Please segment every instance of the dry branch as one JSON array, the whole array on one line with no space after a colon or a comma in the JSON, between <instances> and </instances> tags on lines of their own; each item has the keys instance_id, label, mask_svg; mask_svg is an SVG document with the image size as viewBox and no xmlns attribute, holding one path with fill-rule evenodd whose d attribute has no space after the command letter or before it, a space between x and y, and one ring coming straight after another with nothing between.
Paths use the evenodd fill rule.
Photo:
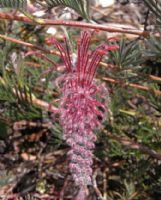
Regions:
<instances>
[{"instance_id":1,"label":"dry branch","mask_svg":"<svg viewBox=\"0 0 161 200\"><path fill-rule=\"evenodd\" d=\"M142 90L147 91L153 92L155 95L161 95L161 91L160 90L156 90L147 86L143 86L138 84L130 83L123 82L119 80L111 79L113 78L103 77L97 77L104 81L111 82L109 83L115 84L119 84L124 87L128 87L128 86L133 88Z\"/></svg>"},{"instance_id":2,"label":"dry branch","mask_svg":"<svg viewBox=\"0 0 161 200\"><path fill-rule=\"evenodd\" d=\"M130 140L129 139L117 136L109 132L108 132L105 130L104 132L108 137L117 141L120 143L121 143L121 145L129 149L138 150L142 153L145 154L146 154L158 160L161 160L161 153L156 152L155 150L151 149L148 147L144 145L134 141Z\"/></svg>"},{"instance_id":3,"label":"dry branch","mask_svg":"<svg viewBox=\"0 0 161 200\"><path fill-rule=\"evenodd\" d=\"M73 27L84 28L97 30L101 31L112 32L116 32L120 33L131 34L140 36L147 37L149 36L149 32L145 31L138 30L134 29L130 29L114 27L109 27L105 25L95 24L88 23L84 22L71 21L63 20L57 20L41 19L42 23L41 25L45 26L50 25L50 26L55 25L60 25ZM24 16L12 15L4 12L0 12L0 19L5 19L10 20L19 21L32 24L35 24L35 22L28 18Z\"/></svg>"},{"instance_id":4,"label":"dry branch","mask_svg":"<svg viewBox=\"0 0 161 200\"><path fill-rule=\"evenodd\" d=\"M31 103L36 106L42 109L43 110L44 110L48 111L50 107L50 110L57 111L57 108L42 100L38 99L34 96L32 94L32 97L28 97L29 102L30 101L32 100L32 101ZM19 92L19 91L16 93L16 91L13 87L13 92L14 94L18 94L20 97L21 99L21 97L25 97L25 94ZM0 78L0 82L5 85L6 84L3 78L1 76ZM30 99L31 98L33 99Z\"/></svg>"},{"instance_id":5,"label":"dry branch","mask_svg":"<svg viewBox=\"0 0 161 200\"><path fill-rule=\"evenodd\" d=\"M2 39L10 41L15 43L20 44L22 45L30 48L39 50L45 53L50 54L60 55L58 52L54 51L48 50L39 46L31 44L32 43L25 42L14 38L3 35L0 34L0 38L2 38Z\"/></svg>"}]
</instances>

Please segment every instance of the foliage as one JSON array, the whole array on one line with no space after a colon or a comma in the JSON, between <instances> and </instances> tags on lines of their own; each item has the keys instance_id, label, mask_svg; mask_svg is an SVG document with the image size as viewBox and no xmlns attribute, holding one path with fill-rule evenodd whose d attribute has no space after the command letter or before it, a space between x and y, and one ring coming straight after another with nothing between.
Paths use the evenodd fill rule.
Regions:
<instances>
[{"instance_id":1,"label":"foliage","mask_svg":"<svg viewBox=\"0 0 161 200\"><path fill-rule=\"evenodd\" d=\"M101 193L105 195L107 200L140 200L145 199L152 200L156 200L158 195L160 195L161 185L160 160L148 153L148 150L159 154L161 151L161 96L153 91L156 90L160 93L161 83L160 77L161 75L160 65L161 67L161 33L158 27L154 29L151 35L145 39L141 38L133 39L125 37L121 37L113 42L109 40L109 45L97 47L95 40L99 42L105 40L97 32L91 36L93 44L91 50L97 49L95 53L89 50L88 37L84 37L83 44L79 41L73 47L75 54L78 45L78 62L79 66L75 67L76 60L69 60L76 55L71 55L66 44L57 42L48 36L44 27L41 30L37 25L35 32L34 26L24 25L17 23L11 23L3 22L0 26L0 33L6 35L41 46L46 50L52 51L52 55L43 52L32 50L20 45L0 39L0 126L4 129L0 133L0 139L3 139L4 132L7 133L5 122L9 121L11 125L20 120L26 120L30 122L52 123L52 126L43 128L48 131L47 137L48 141L44 144L48 146L42 149L43 154L49 150L53 153L58 152L58 159L56 163L60 162L60 152L65 152L63 158L65 161L67 149L71 146L75 147L79 146L78 152L74 153L75 159L81 159L76 156L82 155L80 151L83 143L79 144L83 137L76 137L76 134L70 135L71 130L82 132L81 116L79 112L85 113L83 118L86 125L86 132L94 131L89 129L92 124L92 120L96 120L94 127L98 126L103 117L102 129L93 133L93 138L89 138L90 132L86 138L94 141L98 137L96 144L93 158L94 162L93 166L94 172L99 170L96 181ZM70 7L75 10L85 18L89 19L87 2L67 0L61 1L38 1L33 1L48 9L54 6L62 5ZM157 18L158 22L161 19L159 2L152 0L148 1L144 0L145 3ZM25 1L15 0L13 5L11 1L0 1L1 5L18 9L24 9L26 5ZM67 165L66 161L65 163L58 167L60 172L57 176L54 187L60 184L62 189L63 185L59 181L64 183L64 177L67 174L63 167ZM50 168L47 164L56 160L50 158L42 163L38 160L34 160L33 164L39 167L39 171L51 168L55 168L55 162ZM101 100L101 95L97 91L101 93L102 89L109 90L110 102L108 106L108 116L106 115L104 107L107 99L103 97L103 102L99 104ZM98 65L100 60L111 45L118 45L120 48L110 52L108 56ZM32 102L36 98L44 102L49 106L47 111ZM79 38L80 32L70 28L70 38ZM6 172L0 181L0 185L3 186L8 183L8 175ZM73 174L80 177L74 166L76 161L73 159L70 166L71 171L74 170ZM91 82L98 66L96 81L93 84ZM51 109L53 105L61 110L59 114ZM88 158L89 165L87 166L89 171L91 170L91 159L89 153ZM68 145L64 144L63 129L66 130L65 137ZM60 58L64 59L66 71L63 77L64 67ZM72 125L70 118L76 120L77 124ZM91 88L86 87L85 82L90 82ZM47 185L53 182L46 177ZM21 148L24 152L26 142L24 142ZM88 106L84 109L84 101L88 102ZM25 199L36 199L29 195ZM85 68L87 61L92 64ZM84 77L80 76L86 72L88 76ZM23 132L31 132L27 128ZM93 118L94 111L98 114ZM144 149L136 148L140 145ZM61 40L58 31L58 40ZM40 141L42 148L44 142ZM58 85L59 79L63 80ZM47 46L48 40L51 46ZM57 69L53 63L57 63ZM80 82L76 86L78 78ZM86 112L90 108L91 113ZM80 171L84 168L79 166ZM54 46L59 50L59 54ZM87 146L86 151L90 151ZM71 184L71 178L68 183ZM19 162L22 158L15 162ZM82 96L86 97L84 100ZM38 141L34 143L37 145Z\"/></svg>"},{"instance_id":2,"label":"foliage","mask_svg":"<svg viewBox=\"0 0 161 200\"><path fill-rule=\"evenodd\" d=\"M11 8L20 9L26 9L27 5L27 0L0 0L0 6L3 7Z\"/></svg>"},{"instance_id":3,"label":"foliage","mask_svg":"<svg viewBox=\"0 0 161 200\"><path fill-rule=\"evenodd\" d=\"M150 59L154 60L154 58L157 62L157 60L160 61L161 61L161 29L157 29L158 31L158 36L152 36L148 39L147 40L146 44L147 50L145 52L145 56L149 58Z\"/></svg>"},{"instance_id":4,"label":"foliage","mask_svg":"<svg viewBox=\"0 0 161 200\"><path fill-rule=\"evenodd\" d=\"M141 50L139 45L137 41L133 40L135 41L128 42L124 40L126 39L121 39L117 44L119 47L120 48L116 51L112 51L111 53L114 61L117 66L121 69L132 67L136 66L141 63Z\"/></svg>"},{"instance_id":5,"label":"foliage","mask_svg":"<svg viewBox=\"0 0 161 200\"><path fill-rule=\"evenodd\" d=\"M161 24L161 1L159 0L143 0L144 2L150 10L156 17L158 23Z\"/></svg>"},{"instance_id":6,"label":"foliage","mask_svg":"<svg viewBox=\"0 0 161 200\"><path fill-rule=\"evenodd\" d=\"M37 0L35 1L44 7L48 9L51 8L58 6L62 6L69 7L73 9L81 15L88 20L89 20L89 12L88 1L86 0L46 0L44 5L41 0ZM27 0L0 0L0 6L6 8L10 8L19 9L23 11L27 16L32 17L29 13L25 11L27 8Z\"/></svg>"},{"instance_id":7,"label":"foliage","mask_svg":"<svg viewBox=\"0 0 161 200\"><path fill-rule=\"evenodd\" d=\"M63 6L69 7L73 9L85 18L89 20L89 9L88 0L47 0L45 1L45 5L47 8L51 8L53 7L62 5ZM41 3L39 4L44 5L41 0L36 0L36 2Z\"/></svg>"},{"instance_id":8,"label":"foliage","mask_svg":"<svg viewBox=\"0 0 161 200\"><path fill-rule=\"evenodd\" d=\"M12 51L10 50L14 47L10 46L6 47L5 51L0 51L1 56L0 65L0 71L1 75L0 84L0 100L2 105L4 105L4 109L3 113L1 117L6 118L10 118L14 120L16 119L18 120L26 118L27 115L29 120L30 119L37 118L41 116L41 113L39 109L33 106L31 106L32 99L34 95L32 94L33 92L33 84L35 85L36 81L39 78L38 74L35 74L35 71L29 70L25 71L27 70L22 66L23 64L21 58L17 58L18 62L16 66L16 70L12 64L12 59L7 56L10 55L6 52ZM11 63L6 61L11 59ZM26 74L29 74L30 72L30 77Z\"/></svg>"}]
</instances>

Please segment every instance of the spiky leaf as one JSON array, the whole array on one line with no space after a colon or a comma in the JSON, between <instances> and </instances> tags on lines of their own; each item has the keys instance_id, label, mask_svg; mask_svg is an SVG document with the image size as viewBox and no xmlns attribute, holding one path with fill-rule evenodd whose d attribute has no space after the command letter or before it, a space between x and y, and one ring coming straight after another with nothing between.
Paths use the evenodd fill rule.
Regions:
<instances>
[{"instance_id":1,"label":"spiky leaf","mask_svg":"<svg viewBox=\"0 0 161 200\"><path fill-rule=\"evenodd\" d=\"M118 44L118 45L120 48L116 51L112 51L111 54L113 55L112 57L114 61L121 69L132 66L135 66L141 62L141 54L139 50L139 45L136 41L128 42L127 44L123 38Z\"/></svg>"},{"instance_id":2,"label":"spiky leaf","mask_svg":"<svg viewBox=\"0 0 161 200\"><path fill-rule=\"evenodd\" d=\"M152 36L146 40L146 48L144 54L145 57L149 59L153 59L153 60L157 61L161 60L161 29L158 29L158 33L157 36L150 35Z\"/></svg>"},{"instance_id":3,"label":"spiky leaf","mask_svg":"<svg viewBox=\"0 0 161 200\"><path fill-rule=\"evenodd\" d=\"M7 8L21 9L25 9L27 5L27 0L0 0L0 7Z\"/></svg>"},{"instance_id":4,"label":"spiky leaf","mask_svg":"<svg viewBox=\"0 0 161 200\"><path fill-rule=\"evenodd\" d=\"M63 6L65 6L71 8L77 12L82 16L87 19L89 19L89 14L88 7L89 9L88 4L88 0L46 0L45 2L45 6L48 8L50 8L62 5ZM36 0L36 2L42 5L42 0Z\"/></svg>"},{"instance_id":5,"label":"spiky leaf","mask_svg":"<svg viewBox=\"0 0 161 200\"><path fill-rule=\"evenodd\" d=\"M156 16L157 20L157 23L158 21L160 25L161 23L161 1L159 0L143 0L146 5L152 13Z\"/></svg>"}]
</instances>

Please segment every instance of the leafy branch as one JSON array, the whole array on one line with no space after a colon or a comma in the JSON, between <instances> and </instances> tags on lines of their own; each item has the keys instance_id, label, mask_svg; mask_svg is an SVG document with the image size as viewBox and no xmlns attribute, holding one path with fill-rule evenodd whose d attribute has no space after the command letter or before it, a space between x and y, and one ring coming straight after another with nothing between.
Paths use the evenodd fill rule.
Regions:
<instances>
[{"instance_id":1,"label":"leafy branch","mask_svg":"<svg viewBox=\"0 0 161 200\"><path fill-rule=\"evenodd\" d=\"M117 136L112 133L105 131L104 132L108 137L117 141L123 146L126 148L135 150L139 150L139 151L152 157L158 159L156 160L161 160L161 154L152 149L151 149L144 145L139 143L126 138L124 138Z\"/></svg>"},{"instance_id":2,"label":"leafy branch","mask_svg":"<svg viewBox=\"0 0 161 200\"><path fill-rule=\"evenodd\" d=\"M81 15L84 18L88 20L90 19L89 14L89 8L88 1L86 0L51 0L53 1L47 0L46 0L44 5L41 0L36 0L35 2L41 5L45 8L48 9L58 6L63 6L71 8ZM30 13L26 11L27 9L27 0L0 0L0 6L4 8L10 8L17 9L25 15L35 23L35 22L39 24L44 24L44 20L39 18L36 18L30 14Z\"/></svg>"},{"instance_id":3,"label":"leafy branch","mask_svg":"<svg viewBox=\"0 0 161 200\"><path fill-rule=\"evenodd\" d=\"M161 5L160 1L156 0L143 0L143 1L150 10L153 14L154 12L154 14L156 17L159 23L161 23Z\"/></svg>"}]
</instances>

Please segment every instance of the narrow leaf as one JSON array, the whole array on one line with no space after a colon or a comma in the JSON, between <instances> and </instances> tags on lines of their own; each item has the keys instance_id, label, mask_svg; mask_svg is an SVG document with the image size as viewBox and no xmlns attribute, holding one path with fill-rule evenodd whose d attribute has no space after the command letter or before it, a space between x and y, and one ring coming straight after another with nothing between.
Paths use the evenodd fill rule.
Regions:
<instances>
[{"instance_id":1,"label":"narrow leaf","mask_svg":"<svg viewBox=\"0 0 161 200\"><path fill-rule=\"evenodd\" d=\"M46 0L45 2L45 6L48 8L50 8L58 6L65 6L71 8L81 15L83 17L89 20L89 11L88 0ZM36 2L40 4L41 6L42 4L42 0L36 0Z\"/></svg>"},{"instance_id":2,"label":"narrow leaf","mask_svg":"<svg viewBox=\"0 0 161 200\"><path fill-rule=\"evenodd\" d=\"M4 8L8 8L21 9L25 9L27 6L27 0L0 0L0 7Z\"/></svg>"}]
</instances>

